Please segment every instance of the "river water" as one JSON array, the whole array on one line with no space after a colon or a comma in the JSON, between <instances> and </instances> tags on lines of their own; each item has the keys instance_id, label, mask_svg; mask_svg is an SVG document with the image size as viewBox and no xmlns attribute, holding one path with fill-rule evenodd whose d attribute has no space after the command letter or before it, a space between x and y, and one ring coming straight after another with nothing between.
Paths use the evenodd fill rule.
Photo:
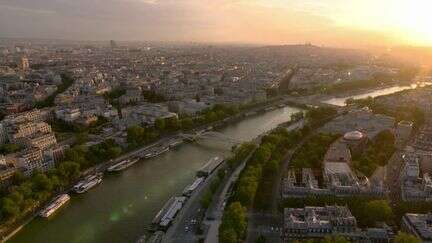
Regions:
<instances>
[{"instance_id":1,"label":"river water","mask_svg":"<svg viewBox=\"0 0 432 243\"><path fill-rule=\"evenodd\" d=\"M82 195L73 195L70 202L49 220L38 218L26 226L13 238L8 242L19 243L81 243L94 242L99 243L134 242L143 234L153 218L167 200L172 196L181 194L184 188L194 180L196 170L206 163L208 159L218 155L229 155L231 146L228 140L202 139L199 143L191 144L183 144L173 150L158 157L140 162L122 173L115 175L106 175L101 185ZM232 138L245 141L250 140L260 134L274 128L279 124L290 120L290 115L300 110L290 107L286 107L249 117L221 129L221 133Z\"/></svg>"},{"instance_id":2,"label":"river water","mask_svg":"<svg viewBox=\"0 0 432 243\"><path fill-rule=\"evenodd\" d=\"M408 86L396 86L379 89L371 91L361 94L344 97L337 98L333 98L323 101L323 103L339 106L344 106L346 105L345 101L350 98L357 99L363 99L368 97L372 97L372 98L391 94L405 90L412 89L414 89L418 87L423 87L427 85L431 85L431 83L429 83L425 82L425 83L418 84L420 85L415 84Z\"/></svg>"}]
</instances>

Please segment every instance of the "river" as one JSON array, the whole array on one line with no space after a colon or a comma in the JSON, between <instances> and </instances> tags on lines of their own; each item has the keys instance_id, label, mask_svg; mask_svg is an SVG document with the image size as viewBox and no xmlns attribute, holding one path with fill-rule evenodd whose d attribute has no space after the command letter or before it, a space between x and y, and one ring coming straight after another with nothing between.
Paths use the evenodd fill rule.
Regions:
<instances>
[{"instance_id":1,"label":"river","mask_svg":"<svg viewBox=\"0 0 432 243\"><path fill-rule=\"evenodd\" d=\"M350 98L357 99L363 99L368 97L372 97L372 98L391 94L405 90L412 89L414 89L418 87L423 87L427 85L431 85L431 83L429 83L425 82L418 85L417 84L413 84L409 86L396 86L379 89L378 89L364 93L345 97L338 97L329 99L322 102L323 103L339 106L344 106L346 105L345 101Z\"/></svg>"},{"instance_id":2,"label":"river","mask_svg":"<svg viewBox=\"0 0 432 243\"><path fill-rule=\"evenodd\" d=\"M85 243L89 242L96 243L115 243L134 242L143 234L153 218L167 200L172 196L180 194L186 186L194 180L195 172L213 156L222 155L229 155L232 144L226 141L207 139L202 139L196 144L183 144L173 150L158 157L140 162L122 173L115 175L106 175L101 185L82 195L73 195L70 202L49 220L38 218L34 220L26 226L8 242L19 243ZM223 134L242 141L250 140L260 134L274 128L279 124L290 120L290 115L300 110L296 108L285 107L246 118L241 121L229 125L219 131Z\"/></svg>"}]
</instances>

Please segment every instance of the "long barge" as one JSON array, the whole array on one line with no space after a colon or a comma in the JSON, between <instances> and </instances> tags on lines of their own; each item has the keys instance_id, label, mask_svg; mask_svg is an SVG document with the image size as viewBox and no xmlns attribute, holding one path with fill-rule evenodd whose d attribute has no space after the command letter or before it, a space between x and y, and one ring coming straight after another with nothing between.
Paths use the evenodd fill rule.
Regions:
<instances>
[{"instance_id":1,"label":"long barge","mask_svg":"<svg viewBox=\"0 0 432 243\"><path fill-rule=\"evenodd\" d=\"M139 158L133 158L131 159L127 159L113 165L107 168L107 171L110 172L118 172L126 169L133 165L139 161Z\"/></svg>"},{"instance_id":2,"label":"long barge","mask_svg":"<svg viewBox=\"0 0 432 243\"><path fill-rule=\"evenodd\" d=\"M190 185L185 188L183 192L183 196L190 197L192 194L198 187L200 185L204 182L205 178L203 177L199 177Z\"/></svg>"},{"instance_id":3,"label":"long barge","mask_svg":"<svg viewBox=\"0 0 432 243\"><path fill-rule=\"evenodd\" d=\"M171 224L177 214L181 209L186 201L186 197L172 197L166 202L164 206L158 213L153 220L152 223L155 228L159 230L166 230Z\"/></svg>"},{"instance_id":4,"label":"long barge","mask_svg":"<svg viewBox=\"0 0 432 243\"><path fill-rule=\"evenodd\" d=\"M197 171L197 176L200 177L206 177L210 175L212 173L223 163L224 159L221 157L213 157L215 158L211 158L202 168Z\"/></svg>"},{"instance_id":5,"label":"long barge","mask_svg":"<svg viewBox=\"0 0 432 243\"><path fill-rule=\"evenodd\" d=\"M67 194L62 194L57 197L44 209L39 213L40 216L44 218L47 218L54 214L56 211L70 200L70 196Z\"/></svg>"},{"instance_id":6,"label":"long barge","mask_svg":"<svg viewBox=\"0 0 432 243\"><path fill-rule=\"evenodd\" d=\"M81 194L86 192L89 190L102 182L102 178L103 174L101 173L96 173L98 174L92 175L86 178L78 183L73 187L73 191L79 194Z\"/></svg>"},{"instance_id":7,"label":"long barge","mask_svg":"<svg viewBox=\"0 0 432 243\"><path fill-rule=\"evenodd\" d=\"M156 157L164 153L169 151L169 146L164 146L153 149L143 154L142 158L146 159Z\"/></svg>"}]
</instances>

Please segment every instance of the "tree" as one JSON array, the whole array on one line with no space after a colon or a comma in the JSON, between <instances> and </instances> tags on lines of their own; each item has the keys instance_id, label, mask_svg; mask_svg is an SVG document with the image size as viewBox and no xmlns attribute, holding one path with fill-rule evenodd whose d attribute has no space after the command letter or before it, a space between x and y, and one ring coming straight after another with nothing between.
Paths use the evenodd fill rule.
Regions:
<instances>
[{"instance_id":1,"label":"tree","mask_svg":"<svg viewBox=\"0 0 432 243\"><path fill-rule=\"evenodd\" d=\"M204 208L208 208L210 205L212 198L213 195L211 191L206 191L206 192L203 196L200 202L202 207Z\"/></svg>"},{"instance_id":2,"label":"tree","mask_svg":"<svg viewBox=\"0 0 432 243\"><path fill-rule=\"evenodd\" d=\"M12 178L12 184L16 185L20 184L25 181L26 177L25 176L21 171L16 171L18 172L15 172Z\"/></svg>"},{"instance_id":3,"label":"tree","mask_svg":"<svg viewBox=\"0 0 432 243\"><path fill-rule=\"evenodd\" d=\"M242 206L239 202L235 202L231 204L230 204L227 210L226 215L224 215L227 225L231 227L234 229L239 239L243 238L246 232L247 227L246 208Z\"/></svg>"},{"instance_id":4,"label":"tree","mask_svg":"<svg viewBox=\"0 0 432 243\"><path fill-rule=\"evenodd\" d=\"M165 100L165 98L161 95L157 94L153 91L148 90L144 90L143 93L144 98L149 102L152 103L157 103L164 102Z\"/></svg>"},{"instance_id":5,"label":"tree","mask_svg":"<svg viewBox=\"0 0 432 243\"><path fill-rule=\"evenodd\" d=\"M21 146L17 144L7 143L9 144L5 144L1 146L0 147L0 154L7 154L14 153L22 149L22 146Z\"/></svg>"},{"instance_id":6,"label":"tree","mask_svg":"<svg viewBox=\"0 0 432 243\"><path fill-rule=\"evenodd\" d=\"M166 124L165 123L165 119L159 118L158 117L155 121L155 128L159 130L160 131L164 131L165 129Z\"/></svg>"},{"instance_id":7,"label":"tree","mask_svg":"<svg viewBox=\"0 0 432 243\"><path fill-rule=\"evenodd\" d=\"M325 120L337 114L337 110L333 108L327 107L321 107L317 108L314 108L310 110L306 113L306 119L309 124L313 127L317 127L323 124L323 123L327 121Z\"/></svg>"},{"instance_id":8,"label":"tree","mask_svg":"<svg viewBox=\"0 0 432 243\"><path fill-rule=\"evenodd\" d=\"M3 216L8 220L15 220L15 218L19 215L20 211L20 209L16 202L14 202L11 198L5 197L4 199L3 197L1 211Z\"/></svg>"},{"instance_id":9,"label":"tree","mask_svg":"<svg viewBox=\"0 0 432 243\"><path fill-rule=\"evenodd\" d=\"M234 229L227 229L219 232L219 243L238 243L238 237Z\"/></svg>"},{"instance_id":10,"label":"tree","mask_svg":"<svg viewBox=\"0 0 432 243\"><path fill-rule=\"evenodd\" d=\"M193 122L192 118L188 117L181 119L180 124L181 124L181 128L184 129L186 129L187 130L192 128L193 126Z\"/></svg>"},{"instance_id":11,"label":"tree","mask_svg":"<svg viewBox=\"0 0 432 243\"><path fill-rule=\"evenodd\" d=\"M65 160L68 161L72 161L78 164L83 167L86 167L90 165L89 161L87 160L85 156L86 154L85 150L83 146L74 146L73 148L66 150L65 155Z\"/></svg>"},{"instance_id":12,"label":"tree","mask_svg":"<svg viewBox=\"0 0 432 243\"><path fill-rule=\"evenodd\" d=\"M240 202L235 202L230 204L223 215L222 222L219 228L219 242L232 242L234 243L239 241L244 238L246 231L247 227L246 208L241 205Z\"/></svg>"},{"instance_id":13,"label":"tree","mask_svg":"<svg viewBox=\"0 0 432 243\"><path fill-rule=\"evenodd\" d=\"M299 121L304 118L304 113L302 112L295 112L297 113L293 113L291 116L291 120L294 121Z\"/></svg>"},{"instance_id":14,"label":"tree","mask_svg":"<svg viewBox=\"0 0 432 243\"><path fill-rule=\"evenodd\" d=\"M180 123L177 117L170 117L172 118L167 118L165 121L165 129L169 131L177 131L180 127Z\"/></svg>"},{"instance_id":15,"label":"tree","mask_svg":"<svg viewBox=\"0 0 432 243\"><path fill-rule=\"evenodd\" d=\"M80 166L78 163L69 161L65 161L61 163L60 164L58 168L58 174L59 174L61 178L65 178L68 181L70 181L78 178L80 174Z\"/></svg>"},{"instance_id":16,"label":"tree","mask_svg":"<svg viewBox=\"0 0 432 243\"><path fill-rule=\"evenodd\" d=\"M270 146L261 145L255 152L253 156L251 164L263 164L269 160L271 156L272 150Z\"/></svg>"},{"instance_id":17,"label":"tree","mask_svg":"<svg viewBox=\"0 0 432 243\"><path fill-rule=\"evenodd\" d=\"M347 243L351 242L344 237L342 236L328 236L324 238L325 239L320 242L324 243Z\"/></svg>"},{"instance_id":18,"label":"tree","mask_svg":"<svg viewBox=\"0 0 432 243\"><path fill-rule=\"evenodd\" d=\"M215 112L211 111L209 112L207 112L204 117L206 123L210 123L216 121L217 119L217 114Z\"/></svg>"},{"instance_id":19,"label":"tree","mask_svg":"<svg viewBox=\"0 0 432 243\"><path fill-rule=\"evenodd\" d=\"M88 133L86 132L79 132L81 133L77 133L75 137L76 139L76 144L81 145L87 142L88 140Z\"/></svg>"},{"instance_id":20,"label":"tree","mask_svg":"<svg viewBox=\"0 0 432 243\"><path fill-rule=\"evenodd\" d=\"M226 173L224 169L220 169L219 171L218 169L217 176L218 174L218 178L221 182L225 177Z\"/></svg>"},{"instance_id":21,"label":"tree","mask_svg":"<svg viewBox=\"0 0 432 243\"><path fill-rule=\"evenodd\" d=\"M145 137L145 130L143 127L136 125L132 125L134 126L130 126L127 130L127 142L133 146L131 147L135 147L139 145L144 141Z\"/></svg>"},{"instance_id":22,"label":"tree","mask_svg":"<svg viewBox=\"0 0 432 243\"><path fill-rule=\"evenodd\" d=\"M401 232L399 232L396 237L395 239L395 243L421 243L421 240L412 235Z\"/></svg>"},{"instance_id":23,"label":"tree","mask_svg":"<svg viewBox=\"0 0 432 243\"><path fill-rule=\"evenodd\" d=\"M261 235L256 239L255 243L266 243L266 237L262 235Z\"/></svg>"},{"instance_id":24,"label":"tree","mask_svg":"<svg viewBox=\"0 0 432 243\"><path fill-rule=\"evenodd\" d=\"M31 181L33 182L34 188L37 191L52 191L53 187L53 185L48 177L44 174L40 172L33 173Z\"/></svg>"},{"instance_id":25,"label":"tree","mask_svg":"<svg viewBox=\"0 0 432 243\"><path fill-rule=\"evenodd\" d=\"M392 210L390 206L386 200L374 200L367 203L366 203L364 211L365 213L366 224L372 226L378 221L387 222L391 219L393 218L393 214Z\"/></svg>"}]
</instances>

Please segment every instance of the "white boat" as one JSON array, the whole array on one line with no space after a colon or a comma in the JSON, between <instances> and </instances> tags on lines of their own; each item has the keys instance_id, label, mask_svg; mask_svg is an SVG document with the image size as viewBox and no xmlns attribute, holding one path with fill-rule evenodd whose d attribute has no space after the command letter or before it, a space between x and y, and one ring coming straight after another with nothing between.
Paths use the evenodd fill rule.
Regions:
<instances>
[{"instance_id":1,"label":"white boat","mask_svg":"<svg viewBox=\"0 0 432 243\"><path fill-rule=\"evenodd\" d=\"M265 108L265 111L270 111L275 110L275 107L269 107Z\"/></svg>"},{"instance_id":2,"label":"white boat","mask_svg":"<svg viewBox=\"0 0 432 243\"><path fill-rule=\"evenodd\" d=\"M161 154L169 151L169 147L167 145L166 147L162 147L161 149L156 151L156 156L160 155Z\"/></svg>"},{"instance_id":3,"label":"white boat","mask_svg":"<svg viewBox=\"0 0 432 243\"><path fill-rule=\"evenodd\" d=\"M67 194L61 194L53 200L53 202L47 206L44 210L43 210L38 214L42 217L47 218L57 211L58 209L70 200L70 196Z\"/></svg>"},{"instance_id":4,"label":"white boat","mask_svg":"<svg viewBox=\"0 0 432 243\"><path fill-rule=\"evenodd\" d=\"M154 157L154 153L151 151L143 155L143 158L146 159Z\"/></svg>"},{"instance_id":5,"label":"white boat","mask_svg":"<svg viewBox=\"0 0 432 243\"><path fill-rule=\"evenodd\" d=\"M182 144L183 141L179 139L174 139L170 141L169 146L171 148L173 148L181 144Z\"/></svg>"},{"instance_id":6,"label":"white boat","mask_svg":"<svg viewBox=\"0 0 432 243\"><path fill-rule=\"evenodd\" d=\"M254 115L258 114L257 113L256 111L253 111L245 113L245 115L246 117Z\"/></svg>"},{"instance_id":7,"label":"white boat","mask_svg":"<svg viewBox=\"0 0 432 243\"><path fill-rule=\"evenodd\" d=\"M74 187L74 191L79 194L87 192L89 190L102 182L102 174L99 174L98 172L98 174L90 176L77 184Z\"/></svg>"},{"instance_id":8,"label":"white boat","mask_svg":"<svg viewBox=\"0 0 432 243\"><path fill-rule=\"evenodd\" d=\"M169 151L169 146L164 146L166 147L161 147L157 149L151 151L147 153L142 157L146 159L148 158L151 158L161 155L161 154L166 152Z\"/></svg>"},{"instance_id":9,"label":"white boat","mask_svg":"<svg viewBox=\"0 0 432 243\"><path fill-rule=\"evenodd\" d=\"M136 158L137 159L130 159L124 160L107 168L107 171L110 172L116 172L121 171L128 168L140 160Z\"/></svg>"}]
</instances>

